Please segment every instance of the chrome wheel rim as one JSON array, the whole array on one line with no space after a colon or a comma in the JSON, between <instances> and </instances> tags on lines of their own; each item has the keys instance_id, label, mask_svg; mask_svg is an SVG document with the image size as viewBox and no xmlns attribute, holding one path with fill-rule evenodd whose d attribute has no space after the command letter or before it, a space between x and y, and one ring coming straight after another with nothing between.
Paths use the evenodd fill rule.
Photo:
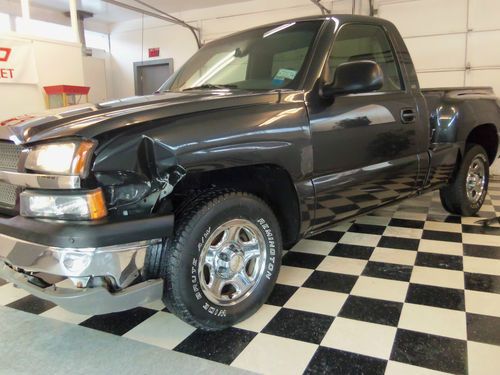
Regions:
<instances>
[{"instance_id":1,"label":"chrome wheel rim","mask_svg":"<svg viewBox=\"0 0 500 375\"><path fill-rule=\"evenodd\" d=\"M466 187L467 197L470 202L474 204L479 202L484 193L486 181L486 172L485 162L483 158L478 155L470 164L467 176L466 183Z\"/></svg>"},{"instance_id":2,"label":"chrome wheel rim","mask_svg":"<svg viewBox=\"0 0 500 375\"><path fill-rule=\"evenodd\" d=\"M237 304L250 296L264 274L266 257L266 243L263 235L256 225L246 219L235 219L227 222L218 227L208 238L200 253L198 268L198 275L203 293L212 303L225 306Z\"/></svg>"}]
</instances>

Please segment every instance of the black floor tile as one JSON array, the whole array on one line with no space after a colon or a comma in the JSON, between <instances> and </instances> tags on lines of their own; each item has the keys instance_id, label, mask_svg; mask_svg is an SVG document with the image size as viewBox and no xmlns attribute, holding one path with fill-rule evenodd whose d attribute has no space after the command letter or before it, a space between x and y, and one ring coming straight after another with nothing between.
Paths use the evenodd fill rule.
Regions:
<instances>
[{"instance_id":1,"label":"black floor tile","mask_svg":"<svg viewBox=\"0 0 500 375\"><path fill-rule=\"evenodd\" d=\"M329 291L333 291L343 293L350 293L355 284L359 277L350 275L328 272L314 271L311 275L306 281L303 285L303 287L318 289Z\"/></svg>"},{"instance_id":2,"label":"black floor tile","mask_svg":"<svg viewBox=\"0 0 500 375\"><path fill-rule=\"evenodd\" d=\"M425 221L414 220L400 219L394 218L390 220L389 225L390 226L401 227L417 229L423 229L425 224Z\"/></svg>"},{"instance_id":3,"label":"black floor tile","mask_svg":"<svg viewBox=\"0 0 500 375\"><path fill-rule=\"evenodd\" d=\"M335 318L329 316L301 311L282 308L262 331L264 333L316 344L320 343Z\"/></svg>"},{"instance_id":4,"label":"black floor tile","mask_svg":"<svg viewBox=\"0 0 500 375\"><path fill-rule=\"evenodd\" d=\"M500 259L500 246L493 246L475 245L463 244L464 252L464 256L468 256L486 258L496 259Z\"/></svg>"},{"instance_id":5,"label":"black floor tile","mask_svg":"<svg viewBox=\"0 0 500 375\"><path fill-rule=\"evenodd\" d=\"M420 266L438 268L453 270L463 270L463 258L459 256L422 252L418 252L417 255L415 265Z\"/></svg>"},{"instance_id":6,"label":"black floor tile","mask_svg":"<svg viewBox=\"0 0 500 375\"><path fill-rule=\"evenodd\" d=\"M277 306L283 306L290 298L299 288L292 286L280 284L276 284L273 290L266 303Z\"/></svg>"},{"instance_id":7,"label":"black floor tile","mask_svg":"<svg viewBox=\"0 0 500 375\"><path fill-rule=\"evenodd\" d=\"M465 289L480 291L492 293L500 293L500 276L481 274L473 273L469 273L465 272L464 277L465 275Z\"/></svg>"},{"instance_id":8,"label":"black floor tile","mask_svg":"<svg viewBox=\"0 0 500 375\"><path fill-rule=\"evenodd\" d=\"M465 304L464 291L462 290L417 284L410 284L407 294L406 301L408 303L431 306L449 309L464 311L465 309Z\"/></svg>"},{"instance_id":9,"label":"black floor tile","mask_svg":"<svg viewBox=\"0 0 500 375\"><path fill-rule=\"evenodd\" d=\"M329 255L343 257L360 259L364 260L368 260L371 256L375 248L371 247L347 244L337 243Z\"/></svg>"},{"instance_id":10,"label":"black floor tile","mask_svg":"<svg viewBox=\"0 0 500 375\"><path fill-rule=\"evenodd\" d=\"M175 351L184 353L229 365L244 349L257 334L257 333L232 327L222 331L208 332L197 330L174 348Z\"/></svg>"},{"instance_id":11,"label":"black floor tile","mask_svg":"<svg viewBox=\"0 0 500 375\"><path fill-rule=\"evenodd\" d=\"M427 220L430 221L440 222L449 223L461 224L461 216L449 215L434 214L430 214L427 216Z\"/></svg>"},{"instance_id":12,"label":"black floor tile","mask_svg":"<svg viewBox=\"0 0 500 375\"><path fill-rule=\"evenodd\" d=\"M133 309L121 312L101 315L95 315L81 323L80 326L94 329L121 336L156 313L158 311L142 307L138 307Z\"/></svg>"},{"instance_id":13,"label":"black floor tile","mask_svg":"<svg viewBox=\"0 0 500 375\"><path fill-rule=\"evenodd\" d=\"M372 234L379 235L383 234L386 228L385 226L374 225L366 224L361 224L355 223L353 224L352 224L348 231L350 232L368 234Z\"/></svg>"},{"instance_id":14,"label":"black floor tile","mask_svg":"<svg viewBox=\"0 0 500 375\"><path fill-rule=\"evenodd\" d=\"M442 231L424 230L423 232L422 239L433 240L443 241L456 242L462 242L462 234L460 233L448 232Z\"/></svg>"},{"instance_id":15,"label":"black floor tile","mask_svg":"<svg viewBox=\"0 0 500 375\"><path fill-rule=\"evenodd\" d=\"M398 329L390 359L397 361L413 365L456 374L465 374L467 370L467 354L466 341L459 340L401 329Z\"/></svg>"},{"instance_id":16,"label":"black floor tile","mask_svg":"<svg viewBox=\"0 0 500 375\"><path fill-rule=\"evenodd\" d=\"M500 228L484 225L464 225L463 223L462 228L462 232L464 233L481 234L496 235L500 236L500 235ZM500 237L499 238L498 240L500 244Z\"/></svg>"},{"instance_id":17,"label":"black floor tile","mask_svg":"<svg viewBox=\"0 0 500 375\"><path fill-rule=\"evenodd\" d=\"M500 317L496 317L476 314L467 313L467 339L470 341L475 341L495 345L500 346Z\"/></svg>"},{"instance_id":18,"label":"black floor tile","mask_svg":"<svg viewBox=\"0 0 500 375\"><path fill-rule=\"evenodd\" d=\"M396 237L382 236L378 244L378 247L382 247L398 249L417 251L419 244L419 240L415 239Z\"/></svg>"},{"instance_id":19,"label":"black floor tile","mask_svg":"<svg viewBox=\"0 0 500 375\"><path fill-rule=\"evenodd\" d=\"M396 264L369 261L365 267L363 271L362 275L367 276L394 280L405 281L409 281L411 276L412 268L411 266Z\"/></svg>"},{"instance_id":20,"label":"black floor tile","mask_svg":"<svg viewBox=\"0 0 500 375\"><path fill-rule=\"evenodd\" d=\"M340 231L336 231L328 230L308 238L309 239L313 240L317 240L331 242L338 242L342 237L345 233L346 232Z\"/></svg>"},{"instance_id":21,"label":"black floor tile","mask_svg":"<svg viewBox=\"0 0 500 375\"><path fill-rule=\"evenodd\" d=\"M399 321L400 316L403 305L402 303L356 296L350 295L344 304L339 314L339 316L352 319L393 326L397 326Z\"/></svg>"},{"instance_id":22,"label":"black floor tile","mask_svg":"<svg viewBox=\"0 0 500 375\"><path fill-rule=\"evenodd\" d=\"M381 359L365 356L358 354L325 347L319 347L315 353L304 373L305 374L330 374L334 375L357 374L367 374L380 375L384 374L387 363L387 361Z\"/></svg>"},{"instance_id":23,"label":"black floor tile","mask_svg":"<svg viewBox=\"0 0 500 375\"><path fill-rule=\"evenodd\" d=\"M282 263L283 265L297 267L305 268L314 269L324 260L325 256L320 255L295 252L289 251L283 258Z\"/></svg>"},{"instance_id":24,"label":"black floor tile","mask_svg":"<svg viewBox=\"0 0 500 375\"><path fill-rule=\"evenodd\" d=\"M32 295L28 295L9 304L6 306L16 309L35 314L40 314L56 306L54 303L39 298Z\"/></svg>"}]
</instances>

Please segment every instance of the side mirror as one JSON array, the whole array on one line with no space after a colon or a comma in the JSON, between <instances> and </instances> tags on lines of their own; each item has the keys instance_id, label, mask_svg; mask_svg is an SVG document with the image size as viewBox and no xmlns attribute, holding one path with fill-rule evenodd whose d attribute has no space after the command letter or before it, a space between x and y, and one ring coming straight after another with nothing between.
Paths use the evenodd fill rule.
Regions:
<instances>
[{"instance_id":1,"label":"side mirror","mask_svg":"<svg viewBox=\"0 0 500 375\"><path fill-rule=\"evenodd\" d=\"M335 71L333 83L322 86L322 97L331 98L335 96L340 95L371 92L379 90L383 85L384 81L382 69L377 63L367 60L348 62L339 65Z\"/></svg>"}]
</instances>

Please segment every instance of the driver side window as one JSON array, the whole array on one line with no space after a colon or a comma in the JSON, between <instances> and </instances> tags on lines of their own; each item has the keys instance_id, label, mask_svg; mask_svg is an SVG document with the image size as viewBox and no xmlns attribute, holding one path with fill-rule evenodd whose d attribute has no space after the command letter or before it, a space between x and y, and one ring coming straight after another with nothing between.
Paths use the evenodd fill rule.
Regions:
<instances>
[{"instance_id":1,"label":"driver side window","mask_svg":"<svg viewBox=\"0 0 500 375\"><path fill-rule=\"evenodd\" d=\"M372 25L351 24L343 27L339 32L337 37L334 42L333 50L329 58L326 81L330 83L333 79L335 71L340 64L353 61L368 60L376 62L381 67L384 78L384 84L379 91L386 92L404 90L399 69L393 50L384 30L381 27Z\"/></svg>"}]
</instances>

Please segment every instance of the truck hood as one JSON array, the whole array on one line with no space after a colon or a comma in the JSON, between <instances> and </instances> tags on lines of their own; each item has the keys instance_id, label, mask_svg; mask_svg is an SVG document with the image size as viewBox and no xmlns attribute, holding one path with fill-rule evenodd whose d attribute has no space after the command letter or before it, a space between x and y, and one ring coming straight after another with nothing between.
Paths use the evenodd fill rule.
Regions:
<instances>
[{"instance_id":1,"label":"truck hood","mask_svg":"<svg viewBox=\"0 0 500 375\"><path fill-rule=\"evenodd\" d=\"M34 115L25 115L0 122L0 139L13 141L17 144L23 144L37 142L51 139L77 136L87 138L92 138L109 131L132 126L139 126L145 122L193 113L242 106L276 103L280 100L280 93L275 91L271 92L257 92L220 90L214 91L169 92L147 96L127 98L93 105L89 104L48 111L42 114Z\"/></svg>"}]
</instances>

